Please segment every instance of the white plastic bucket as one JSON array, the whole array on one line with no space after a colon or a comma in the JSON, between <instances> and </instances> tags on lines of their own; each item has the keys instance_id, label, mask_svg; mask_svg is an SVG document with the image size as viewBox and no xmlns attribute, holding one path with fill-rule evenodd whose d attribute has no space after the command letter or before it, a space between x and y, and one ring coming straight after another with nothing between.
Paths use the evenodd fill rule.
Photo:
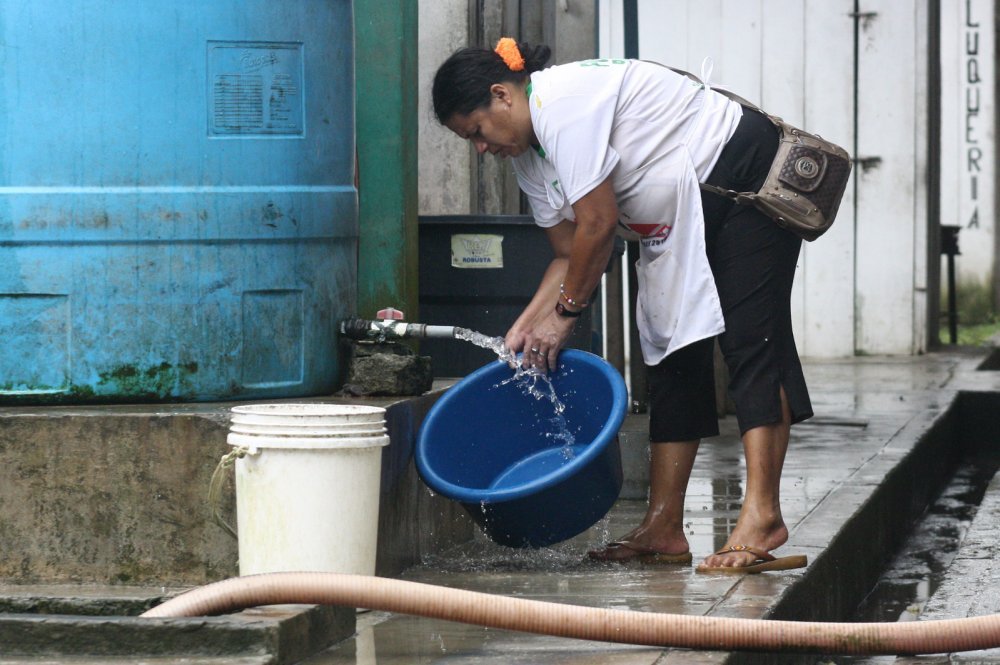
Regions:
<instances>
[{"instance_id":1,"label":"white plastic bucket","mask_svg":"<svg viewBox=\"0 0 1000 665\"><path fill-rule=\"evenodd\" d=\"M307 404L280 404L241 405L232 408L232 423L307 427L314 426L350 428L354 423L373 423L384 424L385 408L355 405Z\"/></svg>"},{"instance_id":2,"label":"white plastic bucket","mask_svg":"<svg viewBox=\"0 0 1000 665\"><path fill-rule=\"evenodd\" d=\"M310 428L300 427L269 426L264 425L231 423L230 432L239 434L260 435L274 434L280 436L303 437L307 438L320 437L332 437L336 438L353 437L380 436L386 434L386 427L381 423L363 423L353 424L349 427L323 427L315 426Z\"/></svg>"},{"instance_id":3,"label":"white plastic bucket","mask_svg":"<svg viewBox=\"0 0 1000 665\"><path fill-rule=\"evenodd\" d=\"M235 465L239 567L241 575L289 571L313 571L373 575L375 570L382 447L390 443L384 427L384 408L347 405L309 404L266 404L233 407L233 422L227 439L230 446L247 450Z\"/></svg>"}]
</instances>

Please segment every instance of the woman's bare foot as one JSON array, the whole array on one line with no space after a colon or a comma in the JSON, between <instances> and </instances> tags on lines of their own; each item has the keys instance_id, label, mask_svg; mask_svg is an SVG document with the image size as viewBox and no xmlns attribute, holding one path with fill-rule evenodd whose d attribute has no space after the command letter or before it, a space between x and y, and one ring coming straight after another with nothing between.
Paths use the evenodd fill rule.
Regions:
<instances>
[{"instance_id":1,"label":"woman's bare foot","mask_svg":"<svg viewBox=\"0 0 1000 665\"><path fill-rule=\"evenodd\" d=\"M760 551L769 552L785 544L788 539L788 530L780 514L769 516L753 516L745 508L741 513L735 528L727 540L725 547L720 550L721 554L710 554L698 568L743 567L751 565L757 556L750 552L732 548L747 546Z\"/></svg>"},{"instance_id":2,"label":"woman's bare foot","mask_svg":"<svg viewBox=\"0 0 1000 665\"><path fill-rule=\"evenodd\" d=\"M639 544L649 549L664 553L677 554L689 551L689 544L681 528L672 528L666 529L642 525L625 535L622 539Z\"/></svg>"},{"instance_id":3,"label":"woman's bare foot","mask_svg":"<svg viewBox=\"0 0 1000 665\"><path fill-rule=\"evenodd\" d=\"M645 552L654 552L662 554L677 555L689 552L689 544L681 529L670 529L654 528L646 525L642 525L612 542L627 543L636 547ZM619 558L605 548L598 550L594 550L589 553L592 558L603 560L613 560Z\"/></svg>"}]
</instances>

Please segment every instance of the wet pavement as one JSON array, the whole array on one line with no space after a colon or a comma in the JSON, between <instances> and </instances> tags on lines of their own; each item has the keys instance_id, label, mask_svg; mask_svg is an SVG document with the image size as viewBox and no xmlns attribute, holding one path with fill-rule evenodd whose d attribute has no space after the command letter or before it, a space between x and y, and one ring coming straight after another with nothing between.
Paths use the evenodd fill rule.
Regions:
<instances>
[{"instance_id":1,"label":"wet pavement","mask_svg":"<svg viewBox=\"0 0 1000 665\"><path fill-rule=\"evenodd\" d=\"M960 393L1000 394L1000 371L976 371L987 351L939 353L910 357L862 357L843 360L805 362L816 418L794 427L782 482L782 507L791 538L776 554L807 554L810 562L806 569L749 576L695 574L693 566L600 564L586 560L586 551L628 531L642 519L644 500L621 499L605 519L580 536L550 548L523 551L500 547L481 537L405 571L403 579L484 592L593 607L702 616L837 621L849 620L939 486L944 488L956 446L952 430L984 407L957 408ZM638 665L693 663L824 663L895 662L894 657L848 659L830 655L747 654L643 647L526 634L438 620L373 611L359 613L356 636L302 662L308 665L378 665L448 663L468 665L547 663ZM1000 550L1000 481L994 480L939 586L918 618L950 618L1000 611L1000 579L992 564ZM722 435L702 444L689 487L685 528L696 561L723 545L737 518L743 487L743 458L733 417L722 420ZM5 659L0 653L0 663L128 663L212 665L263 665L267 660L250 658L160 659ZM623 428L623 457L645 456L645 417L633 414ZM1000 650L968 655L899 659L899 663L1000 662ZM1000 446L999 426L994 441L985 445Z\"/></svg>"},{"instance_id":2,"label":"wet pavement","mask_svg":"<svg viewBox=\"0 0 1000 665\"><path fill-rule=\"evenodd\" d=\"M997 372L975 371L984 358L983 352L934 354L902 358L861 358L805 364L817 417L794 428L781 488L784 517L790 529L790 541L776 554L808 554L811 566L802 570L747 576L695 574L693 566L615 565L588 562L585 551L633 528L644 512L643 500L620 500L606 519L573 540L539 551L511 550L480 539L407 571L403 579L505 595L597 607L720 617L848 621L900 540L891 533L920 514L904 515L892 501L907 503L945 463L941 449L919 444L955 402L958 391L997 392L1000 388ZM724 653L628 646L517 633L424 618L373 612L359 615L357 636L305 661L309 665L384 665L430 663L551 663L644 665L682 663L763 662L837 663L835 656ZM685 524L695 562L724 544L738 514L743 479L742 454L733 417L723 419L721 436L702 445L689 488ZM968 563L1000 589L989 560L981 557ZM631 416L623 429L644 428L642 416ZM1000 511L986 512L995 530ZM944 656L907 662L948 662ZM907 481L919 489L904 493ZM1000 493L995 483L988 498ZM892 656L871 662L893 662ZM999 664L999 651L989 655ZM962 589L961 578L952 583Z\"/></svg>"}]
</instances>

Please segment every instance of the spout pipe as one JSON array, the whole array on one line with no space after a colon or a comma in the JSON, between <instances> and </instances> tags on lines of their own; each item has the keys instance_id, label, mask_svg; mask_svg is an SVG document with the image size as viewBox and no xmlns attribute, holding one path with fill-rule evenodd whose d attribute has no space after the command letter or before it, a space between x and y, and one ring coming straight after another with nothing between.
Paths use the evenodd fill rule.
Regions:
<instances>
[{"instance_id":1,"label":"spout pipe","mask_svg":"<svg viewBox=\"0 0 1000 665\"><path fill-rule=\"evenodd\" d=\"M501 596L386 578L329 573L302 573L272 573L231 579L189 591L144 613L142 617L187 617L224 613L255 606L292 603L328 604L373 609L462 622L477 625L563 637L642 645L727 651L740 650L775 652L782 651L830 654L914 654L947 653L1000 647L1000 615L947 620L890 623L834 623L758 620L678 615L593 608Z\"/></svg>"},{"instance_id":2,"label":"spout pipe","mask_svg":"<svg viewBox=\"0 0 1000 665\"><path fill-rule=\"evenodd\" d=\"M455 338L456 327L450 326L427 325L421 324L411 324L411 326L419 326L423 329L416 336L428 338Z\"/></svg>"},{"instance_id":3,"label":"spout pipe","mask_svg":"<svg viewBox=\"0 0 1000 665\"><path fill-rule=\"evenodd\" d=\"M340 331L344 336L357 340L390 340L408 338L454 338L456 328L451 326L440 326L391 320L346 319L340 322Z\"/></svg>"}]
</instances>

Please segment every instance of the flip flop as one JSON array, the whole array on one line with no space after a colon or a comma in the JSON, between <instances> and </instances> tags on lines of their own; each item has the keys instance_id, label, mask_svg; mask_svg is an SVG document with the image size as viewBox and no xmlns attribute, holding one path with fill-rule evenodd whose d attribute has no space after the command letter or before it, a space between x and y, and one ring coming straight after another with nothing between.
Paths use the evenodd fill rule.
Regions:
<instances>
[{"instance_id":1,"label":"flip flop","mask_svg":"<svg viewBox=\"0 0 1000 665\"><path fill-rule=\"evenodd\" d=\"M693 560L690 551L678 554L671 554L658 551L628 540L609 542L603 550L590 550L587 555L593 560L604 562L627 563L634 561L656 564L688 564Z\"/></svg>"},{"instance_id":2,"label":"flip flop","mask_svg":"<svg viewBox=\"0 0 1000 665\"><path fill-rule=\"evenodd\" d=\"M734 545L714 553L719 555L731 552L748 552L756 557L753 563L745 566L719 566L713 567L702 564L696 568L696 573L726 573L753 574L770 571L788 570L806 567L808 558L804 555L792 555L781 557L775 557L768 552L745 545Z\"/></svg>"}]
</instances>

